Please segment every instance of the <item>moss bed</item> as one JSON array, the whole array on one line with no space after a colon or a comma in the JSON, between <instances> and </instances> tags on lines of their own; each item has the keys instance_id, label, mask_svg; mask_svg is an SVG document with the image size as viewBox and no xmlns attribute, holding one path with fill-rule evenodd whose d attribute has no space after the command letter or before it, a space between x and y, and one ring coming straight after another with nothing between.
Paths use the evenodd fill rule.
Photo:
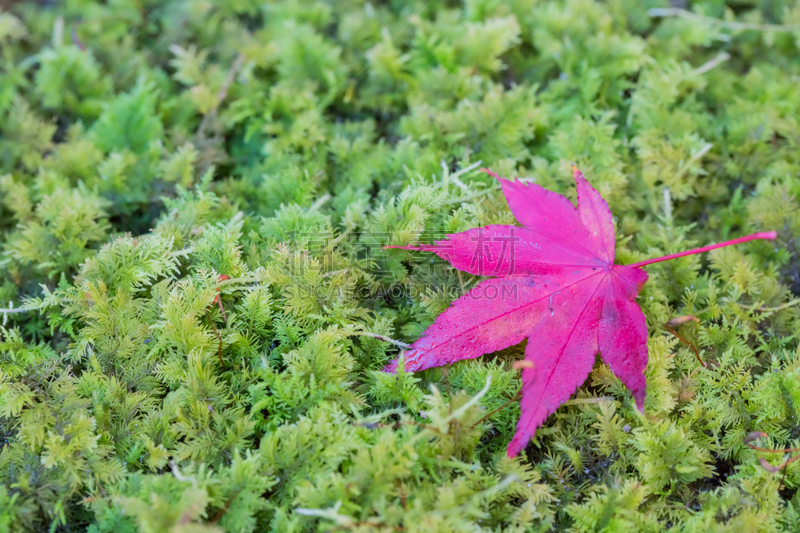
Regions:
<instances>
[{"instance_id":1,"label":"moss bed","mask_svg":"<svg viewBox=\"0 0 800 533\"><path fill-rule=\"evenodd\" d=\"M800 461L773 472L794 454L753 450L744 440L752 432L764 433L752 445L776 450L800 446L800 263L795 239L800 226L800 4L787 0L612 0L320 1L298 0L46 0L0 3L0 377L0 532L177 533L346 531L359 532L800 532ZM380 248L431 241L447 233L514 221L497 183L477 167L533 181L575 199L569 162L574 160L609 203L615 216L618 263L630 263L759 231L777 230L779 237L649 266L650 279L638 300L648 319L650 357L644 415L637 412L629 393L599 358L586 384L547 421L524 452L512 460L504 452L517 422L522 345L444 368L392 375L380 370L478 279L426 254ZM687 314L698 318L679 327L680 341L663 323Z\"/></svg>"}]
</instances>

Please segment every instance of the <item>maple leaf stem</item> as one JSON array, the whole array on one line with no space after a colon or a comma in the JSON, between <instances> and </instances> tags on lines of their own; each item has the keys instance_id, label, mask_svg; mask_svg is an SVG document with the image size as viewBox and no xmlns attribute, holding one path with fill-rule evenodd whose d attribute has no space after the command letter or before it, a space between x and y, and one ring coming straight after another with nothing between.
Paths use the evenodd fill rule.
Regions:
<instances>
[{"instance_id":1,"label":"maple leaf stem","mask_svg":"<svg viewBox=\"0 0 800 533\"><path fill-rule=\"evenodd\" d=\"M629 265L626 265L630 267L640 267L659 262L681 257L705 252L720 248L758 239L774 240L778 236L774 230L770 232L760 232L736 239L724 242L669 255L650 259Z\"/></svg>"}]
</instances>

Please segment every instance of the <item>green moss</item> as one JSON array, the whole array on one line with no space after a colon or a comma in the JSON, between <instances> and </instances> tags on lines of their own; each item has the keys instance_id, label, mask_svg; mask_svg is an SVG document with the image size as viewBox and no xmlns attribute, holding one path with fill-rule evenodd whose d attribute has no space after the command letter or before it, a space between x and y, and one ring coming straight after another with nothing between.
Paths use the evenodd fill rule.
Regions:
<instances>
[{"instance_id":1,"label":"green moss","mask_svg":"<svg viewBox=\"0 0 800 533\"><path fill-rule=\"evenodd\" d=\"M691 2L696 16L651 17L647 10L669 2L624 0L411 2L233 1L66 2L16 3L0 19L0 302L21 312L3 312L0 343L0 532L157 533L291 531L675 531L797 531L800 526L800 460L777 475L760 466L761 457L776 466L789 456L756 452L743 443L748 432L765 431L760 446L795 447L800 439L799 263L800 103L797 30L800 12L791 1ZM478 281L422 254L383 249L488 224L514 223L501 192L479 166L527 179L574 198L568 162L575 161L609 202L616 216L618 262L628 263L760 230L776 230L780 238L652 265L640 299L650 330L646 413L638 414L626 389L599 359L587 383L547 421L520 458L504 456L517 419L520 346L444 368L394 376L380 370L400 353L397 342L412 343L449 303ZM662 323L681 314L699 317L680 328L709 366L701 368L690 348L663 330Z\"/></svg>"}]
</instances>

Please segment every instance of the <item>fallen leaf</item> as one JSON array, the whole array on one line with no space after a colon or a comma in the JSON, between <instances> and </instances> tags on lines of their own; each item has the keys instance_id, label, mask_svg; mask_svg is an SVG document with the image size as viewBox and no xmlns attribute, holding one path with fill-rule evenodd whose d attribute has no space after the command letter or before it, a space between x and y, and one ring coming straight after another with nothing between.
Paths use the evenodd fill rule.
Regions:
<instances>
[{"instance_id":1,"label":"fallen leaf","mask_svg":"<svg viewBox=\"0 0 800 533\"><path fill-rule=\"evenodd\" d=\"M539 426L582 384L590 373L597 352L632 393L639 411L643 409L646 386L644 372L647 362L647 331L645 317L634 299L649 276L640 267L647 264L758 238L775 239L775 232L756 234L733 241L628 265L615 265L615 238L612 214L605 201L573 164L573 174L577 184L578 210L569 200L538 185L506 180L486 170L500 181L510 209L522 226L494 225L454 234L431 245L389 247L433 252L460 270L476 275L492 276L452 303L403 355L405 371L418 371L476 357L514 345L528 338L522 375L521 414L514 437L508 446L508 456L515 456L525 447ZM397 371L397 360L384 370Z\"/></svg>"},{"instance_id":2,"label":"fallen leaf","mask_svg":"<svg viewBox=\"0 0 800 533\"><path fill-rule=\"evenodd\" d=\"M700 322L696 317L689 315L677 317L671 319L667 321L665 325L673 328L677 328L684 324L685 324L691 321Z\"/></svg>"},{"instance_id":3,"label":"fallen leaf","mask_svg":"<svg viewBox=\"0 0 800 533\"><path fill-rule=\"evenodd\" d=\"M754 431L747 434L744 439L744 444L750 446L751 443L759 438L763 438L768 437L767 433L759 431Z\"/></svg>"},{"instance_id":4,"label":"fallen leaf","mask_svg":"<svg viewBox=\"0 0 800 533\"><path fill-rule=\"evenodd\" d=\"M783 465L776 467L767 461L764 457L760 457L759 460L761 466L766 470L772 473L776 473L780 471L781 470Z\"/></svg>"}]
</instances>

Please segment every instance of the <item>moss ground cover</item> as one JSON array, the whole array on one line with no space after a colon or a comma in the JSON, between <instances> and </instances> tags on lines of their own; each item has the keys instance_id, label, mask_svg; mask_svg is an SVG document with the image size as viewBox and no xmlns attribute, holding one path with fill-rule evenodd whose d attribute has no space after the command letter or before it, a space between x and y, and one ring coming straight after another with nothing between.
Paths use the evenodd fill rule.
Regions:
<instances>
[{"instance_id":1,"label":"moss ground cover","mask_svg":"<svg viewBox=\"0 0 800 533\"><path fill-rule=\"evenodd\" d=\"M441 1L69 0L11 3L0 14L0 406L0 532L234 532L675 531L800 531L800 460L777 473L768 470L791 455L752 450L743 439L758 430L762 449L800 446L800 262L795 238L800 228L800 4L790 1L487 0ZM639 415L629 393L599 359L585 385L548 420L522 455L510 460L504 451L515 430L522 345L443 369L393 375L380 372L453 301L480 280L429 256L380 247L414 244L482 225L515 223L497 184L479 165L574 197L569 161L578 164L615 212L618 263L629 263L759 231L777 230L779 238L649 266L650 279L639 298L650 329L646 409ZM663 325L678 316L695 316L675 326L682 342Z\"/></svg>"}]
</instances>

